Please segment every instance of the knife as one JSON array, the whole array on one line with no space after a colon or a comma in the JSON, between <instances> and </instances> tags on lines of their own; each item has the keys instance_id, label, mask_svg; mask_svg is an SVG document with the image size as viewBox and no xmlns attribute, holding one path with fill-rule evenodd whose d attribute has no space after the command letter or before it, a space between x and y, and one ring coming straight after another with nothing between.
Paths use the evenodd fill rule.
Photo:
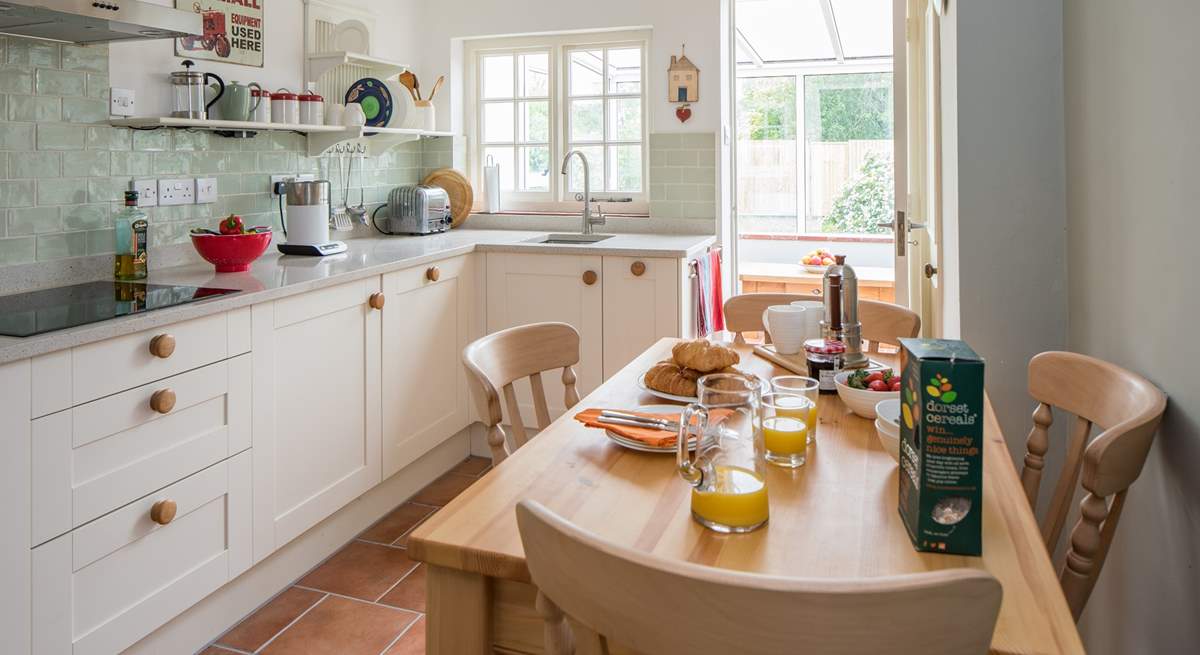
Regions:
<instances>
[{"instance_id":1,"label":"knife","mask_svg":"<svg viewBox=\"0 0 1200 655\"><path fill-rule=\"evenodd\" d=\"M603 410L601 413L601 419L609 419L623 421L625 423L615 423L622 425L631 425L637 427L648 427L677 432L679 428L679 421L671 421L666 419L647 417L635 414L613 410Z\"/></svg>"}]
</instances>

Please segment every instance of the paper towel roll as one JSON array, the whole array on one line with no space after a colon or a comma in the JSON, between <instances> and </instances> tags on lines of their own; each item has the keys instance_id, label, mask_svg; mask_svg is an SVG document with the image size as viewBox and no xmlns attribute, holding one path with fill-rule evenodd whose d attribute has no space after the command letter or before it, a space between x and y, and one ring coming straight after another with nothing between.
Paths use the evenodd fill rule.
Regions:
<instances>
[{"instance_id":1,"label":"paper towel roll","mask_svg":"<svg viewBox=\"0 0 1200 655\"><path fill-rule=\"evenodd\" d=\"M484 176L486 191L486 211L490 213L498 213L501 211L500 200L500 170L499 165L495 164L493 157L489 156L487 159L487 163L484 167Z\"/></svg>"}]
</instances>

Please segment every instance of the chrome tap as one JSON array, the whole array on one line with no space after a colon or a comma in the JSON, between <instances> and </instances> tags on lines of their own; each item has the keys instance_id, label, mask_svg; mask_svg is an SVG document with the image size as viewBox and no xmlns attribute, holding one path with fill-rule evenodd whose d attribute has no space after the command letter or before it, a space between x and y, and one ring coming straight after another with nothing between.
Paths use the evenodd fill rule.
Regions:
<instances>
[{"instance_id":1,"label":"chrome tap","mask_svg":"<svg viewBox=\"0 0 1200 655\"><path fill-rule=\"evenodd\" d=\"M565 155L561 169L561 174L565 176L568 174L570 158L574 155L578 156L582 164L584 189L583 194L583 208L581 214L581 234L588 235L593 234L593 225L605 225L606 219L602 213L598 212L596 217L592 216L591 204L592 200L590 189L590 170L588 161L584 153L579 150L571 150Z\"/></svg>"}]
</instances>

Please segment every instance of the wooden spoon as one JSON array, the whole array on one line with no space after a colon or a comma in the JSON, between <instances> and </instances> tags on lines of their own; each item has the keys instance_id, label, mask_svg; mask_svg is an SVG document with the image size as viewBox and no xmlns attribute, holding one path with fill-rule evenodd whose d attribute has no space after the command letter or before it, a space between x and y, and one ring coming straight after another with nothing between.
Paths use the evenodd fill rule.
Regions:
<instances>
[{"instance_id":1,"label":"wooden spoon","mask_svg":"<svg viewBox=\"0 0 1200 655\"><path fill-rule=\"evenodd\" d=\"M428 99L431 101L435 98L434 97L443 84L445 79L444 74L436 80L433 88L429 95Z\"/></svg>"},{"instance_id":2,"label":"wooden spoon","mask_svg":"<svg viewBox=\"0 0 1200 655\"><path fill-rule=\"evenodd\" d=\"M414 100L420 100L419 96L416 90L417 84L416 76L410 71L405 71L399 75L399 80L402 85L408 89Z\"/></svg>"}]
</instances>

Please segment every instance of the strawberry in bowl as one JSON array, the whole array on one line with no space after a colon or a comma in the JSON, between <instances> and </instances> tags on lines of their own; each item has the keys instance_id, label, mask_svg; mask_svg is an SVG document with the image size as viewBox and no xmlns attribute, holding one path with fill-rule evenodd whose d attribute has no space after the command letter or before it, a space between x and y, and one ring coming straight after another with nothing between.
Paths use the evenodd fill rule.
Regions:
<instances>
[{"instance_id":1,"label":"strawberry in bowl","mask_svg":"<svg viewBox=\"0 0 1200 655\"><path fill-rule=\"evenodd\" d=\"M817 273L823 273L826 268L834 263L834 256L832 252L824 248L819 248L811 251L801 258L800 263L807 271Z\"/></svg>"},{"instance_id":2,"label":"strawberry in bowl","mask_svg":"<svg viewBox=\"0 0 1200 655\"><path fill-rule=\"evenodd\" d=\"M194 227L190 235L193 245L202 258L214 265L218 273L233 272L242 272L250 270L253 261L263 254L272 241L272 229L264 226L245 228L243 218L232 214L220 221L217 231Z\"/></svg>"}]
</instances>

